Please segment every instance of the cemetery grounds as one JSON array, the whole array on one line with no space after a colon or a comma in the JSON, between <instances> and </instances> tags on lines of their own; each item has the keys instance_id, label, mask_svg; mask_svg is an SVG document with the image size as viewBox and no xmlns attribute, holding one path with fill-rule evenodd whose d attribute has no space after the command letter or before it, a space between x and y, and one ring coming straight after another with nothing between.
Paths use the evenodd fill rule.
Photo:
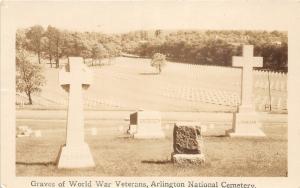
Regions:
<instances>
[{"instance_id":1,"label":"cemetery grounds","mask_svg":"<svg viewBox=\"0 0 300 188\"><path fill-rule=\"evenodd\" d=\"M241 69L235 68L205 66L168 62L159 76L151 66L149 59L119 57L110 62L104 59L100 65L90 67L94 74L94 81L88 90L84 92L85 124L85 138L90 147L96 166L91 169L69 170L56 169L55 162L61 145L65 143L68 94L59 86L58 77L58 69L43 67L47 82L41 93L33 97L33 106L26 105L26 96L17 93L16 102L17 113L16 126L27 126L34 132L30 137L16 137L16 176L23 176L273 176L287 176L287 91L286 87L287 75L283 74L254 71L254 100L262 125L262 129L266 134L266 138L230 138L225 136L225 131L232 128L232 114L236 109L236 105L239 101ZM177 122L192 122L202 127L206 162L205 166L176 166L171 161L171 154L173 150L172 134L173 126ZM162 111L162 125L166 135L166 139L140 140L131 138L126 132L129 125L129 114L141 109ZM271 113L267 107L271 102L272 108ZM40 131L41 135L37 137L34 131ZM269 86L272 98L269 98ZM97 136L91 133L96 130ZM267 81L269 75L270 85Z\"/></svg>"}]
</instances>

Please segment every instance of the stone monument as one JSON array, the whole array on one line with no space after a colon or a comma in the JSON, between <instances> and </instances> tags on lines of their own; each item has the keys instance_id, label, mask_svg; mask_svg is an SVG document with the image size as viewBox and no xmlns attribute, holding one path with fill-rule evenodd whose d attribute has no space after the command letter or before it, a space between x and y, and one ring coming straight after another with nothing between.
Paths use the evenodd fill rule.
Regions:
<instances>
[{"instance_id":1,"label":"stone monument","mask_svg":"<svg viewBox=\"0 0 300 188\"><path fill-rule=\"evenodd\" d=\"M133 134L134 138L143 139L148 139L162 138L166 137L162 129L161 122L161 113L156 111L145 111L141 110L130 115L130 127L128 131L131 134Z\"/></svg>"},{"instance_id":2,"label":"stone monument","mask_svg":"<svg viewBox=\"0 0 300 188\"><path fill-rule=\"evenodd\" d=\"M242 79L241 100L241 104L238 108L238 112L233 114L233 129L228 131L227 130L227 134L232 137L237 136L246 136L252 137L250 136L260 137L265 135L260 129L260 124L257 119L257 114L255 111L255 106L253 100L253 67L263 67L263 57L253 57L253 45L243 45L243 57L239 57L235 56L233 58L233 66L238 67L242 67Z\"/></svg>"},{"instance_id":3,"label":"stone monument","mask_svg":"<svg viewBox=\"0 0 300 188\"><path fill-rule=\"evenodd\" d=\"M174 125L173 134L173 147L174 151L172 154L172 159L173 163L182 165L191 164L201 165L205 162L205 158L203 152L203 143L201 135L201 127L199 126L194 125L190 124L178 124L178 123Z\"/></svg>"},{"instance_id":4,"label":"stone monument","mask_svg":"<svg viewBox=\"0 0 300 188\"><path fill-rule=\"evenodd\" d=\"M62 146L60 152L58 156L58 168L80 168L93 167L95 166L93 158L90 151L89 146L85 143L84 136L84 120L83 107L82 88L87 89L91 83L92 79L92 74L88 68L82 63L83 59L79 57L69 57L68 63L64 68L60 70L59 75L59 82L63 89L64 89L69 93L68 112L67 123L66 144Z\"/></svg>"}]
</instances>

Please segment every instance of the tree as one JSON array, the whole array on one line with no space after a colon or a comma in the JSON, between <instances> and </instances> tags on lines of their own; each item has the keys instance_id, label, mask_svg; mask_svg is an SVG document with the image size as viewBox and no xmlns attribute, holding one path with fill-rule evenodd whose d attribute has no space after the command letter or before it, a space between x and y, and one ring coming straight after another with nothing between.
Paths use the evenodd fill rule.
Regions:
<instances>
[{"instance_id":1,"label":"tree","mask_svg":"<svg viewBox=\"0 0 300 188\"><path fill-rule=\"evenodd\" d=\"M49 26L48 28L49 32L50 39L49 37L49 39L52 44L51 47L54 54L55 60L56 68L59 68L59 60L62 55L61 44L62 46L61 35L62 35L60 31L57 28Z\"/></svg>"},{"instance_id":2,"label":"tree","mask_svg":"<svg viewBox=\"0 0 300 188\"><path fill-rule=\"evenodd\" d=\"M63 57L69 57L73 55L74 54L73 51L74 51L73 48L73 37L71 33L66 31L62 31L61 34L61 53Z\"/></svg>"},{"instance_id":3,"label":"tree","mask_svg":"<svg viewBox=\"0 0 300 188\"><path fill-rule=\"evenodd\" d=\"M81 48L79 56L81 56L83 58L84 62L85 64L86 62L84 61L88 58L91 58L92 56L92 46L93 42L91 40L90 41L88 37L89 37L88 35L83 35L79 38L81 38L80 41L82 48Z\"/></svg>"},{"instance_id":4,"label":"tree","mask_svg":"<svg viewBox=\"0 0 300 188\"><path fill-rule=\"evenodd\" d=\"M59 55L57 52L58 52L59 44L60 34L59 30L54 27L53 28L50 24L47 28L47 29L45 32L45 37L41 38L45 40L42 40L45 47L44 50L48 56L51 67L52 69L52 60L55 56L56 61L57 59ZM59 62L58 63L56 62L56 67L58 66Z\"/></svg>"},{"instance_id":5,"label":"tree","mask_svg":"<svg viewBox=\"0 0 300 188\"><path fill-rule=\"evenodd\" d=\"M21 50L26 48L26 30L22 29L18 29L16 32L16 48L17 50Z\"/></svg>"},{"instance_id":6,"label":"tree","mask_svg":"<svg viewBox=\"0 0 300 188\"><path fill-rule=\"evenodd\" d=\"M60 33L57 29L56 31L55 36L55 42L54 40L55 46L55 56L56 68L59 68L59 60L61 56L61 52L60 43L61 43L60 38Z\"/></svg>"},{"instance_id":7,"label":"tree","mask_svg":"<svg viewBox=\"0 0 300 188\"><path fill-rule=\"evenodd\" d=\"M91 57L92 56L91 49L90 45L89 45L88 41L84 41L83 43L84 47L81 52L80 55L83 59L84 63L86 63L86 59Z\"/></svg>"},{"instance_id":8,"label":"tree","mask_svg":"<svg viewBox=\"0 0 300 188\"><path fill-rule=\"evenodd\" d=\"M120 50L118 46L114 43L110 42L108 44L107 42L104 46L106 50L107 55L106 53L106 55L109 59L110 64L111 63L113 59L114 58L120 54Z\"/></svg>"},{"instance_id":9,"label":"tree","mask_svg":"<svg viewBox=\"0 0 300 188\"><path fill-rule=\"evenodd\" d=\"M153 55L153 57L151 61L151 66L156 68L157 69L159 74L161 73L163 65L164 67L166 63L166 56L164 54L156 53Z\"/></svg>"},{"instance_id":10,"label":"tree","mask_svg":"<svg viewBox=\"0 0 300 188\"><path fill-rule=\"evenodd\" d=\"M34 25L36 26L31 27L26 34L26 38L28 39L28 50L29 50L37 54L38 58L39 65L41 62L41 56L42 48L42 44L41 40L44 34L44 30L42 26L38 25Z\"/></svg>"},{"instance_id":11,"label":"tree","mask_svg":"<svg viewBox=\"0 0 300 188\"><path fill-rule=\"evenodd\" d=\"M158 29L156 30L155 31L155 36L156 38L161 36L162 30Z\"/></svg>"},{"instance_id":12,"label":"tree","mask_svg":"<svg viewBox=\"0 0 300 188\"><path fill-rule=\"evenodd\" d=\"M46 82L45 78L42 73L42 68L40 65L32 63L27 59L28 55L29 54L25 51L17 51L16 58L16 91L20 92L24 92L28 96L28 100L30 105L33 103L32 100L32 95L33 93L37 93L41 91L41 88Z\"/></svg>"},{"instance_id":13,"label":"tree","mask_svg":"<svg viewBox=\"0 0 300 188\"><path fill-rule=\"evenodd\" d=\"M101 61L101 59L106 57L107 56L107 52L103 45L100 43L94 43L92 46L91 51L92 65L93 67L93 62L96 60L98 60L99 64Z\"/></svg>"},{"instance_id":14,"label":"tree","mask_svg":"<svg viewBox=\"0 0 300 188\"><path fill-rule=\"evenodd\" d=\"M41 38L43 55L42 57L44 58L48 58L49 60L50 66L52 69L52 60L54 55L53 54L53 49L52 45L53 46L51 41L50 41L48 37L43 37Z\"/></svg>"}]
</instances>

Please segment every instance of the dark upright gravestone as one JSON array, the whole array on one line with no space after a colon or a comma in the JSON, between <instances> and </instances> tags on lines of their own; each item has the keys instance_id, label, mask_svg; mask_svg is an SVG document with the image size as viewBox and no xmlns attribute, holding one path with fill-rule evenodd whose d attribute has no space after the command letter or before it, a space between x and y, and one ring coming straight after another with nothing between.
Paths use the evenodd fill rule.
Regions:
<instances>
[{"instance_id":1,"label":"dark upright gravestone","mask_svg":"<svg viewBox=\"0 0 300 188\"><path fill-rule=\"evenodd\" d=\"M201 135L201 127L196 125L182 124L176 124L174 125L173 136L173 147L174 151L172 154L172 160L174 163L183 164L200 164L204 163L205 160L203 152L203 143Z\"/></svg>"}]
</instances>

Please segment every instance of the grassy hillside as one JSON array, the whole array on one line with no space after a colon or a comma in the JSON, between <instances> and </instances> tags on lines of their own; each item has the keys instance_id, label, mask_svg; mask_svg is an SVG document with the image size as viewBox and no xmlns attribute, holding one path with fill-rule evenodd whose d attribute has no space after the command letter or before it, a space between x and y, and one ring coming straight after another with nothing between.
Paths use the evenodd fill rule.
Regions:
<instances>
[{"instance_id":1,"label":"grassy hillside","mask_svg":"<svg viewBox=\"0 0 300 188\"><path fill-rule=\"evenodd\" d=\"M103 66L92 66L93 76L94 80L90 87L84 94L85 109L112 110L135 110L139 109L169 111L234 111L239 100L241 69L211 67L168 62L160 75L156 74L156 70L150 67L150 59L132 58L119 57L114 60L112 64ZM67 106L68 94L59 86L58 77L59 69L49 68L45 65L44 72L47 82L40 94L33 97L34 106L25 105L25 108L44 109L65 109ZM263 89L255 89L254 97L258 108L262 101L257 99L262 99L268 96L267 90ZM272 97L280 97L284 98L286 104L286 92L272 90ZM26 101L26 96L17 96L17 102Z\"/></svg>"}]
</instances>

